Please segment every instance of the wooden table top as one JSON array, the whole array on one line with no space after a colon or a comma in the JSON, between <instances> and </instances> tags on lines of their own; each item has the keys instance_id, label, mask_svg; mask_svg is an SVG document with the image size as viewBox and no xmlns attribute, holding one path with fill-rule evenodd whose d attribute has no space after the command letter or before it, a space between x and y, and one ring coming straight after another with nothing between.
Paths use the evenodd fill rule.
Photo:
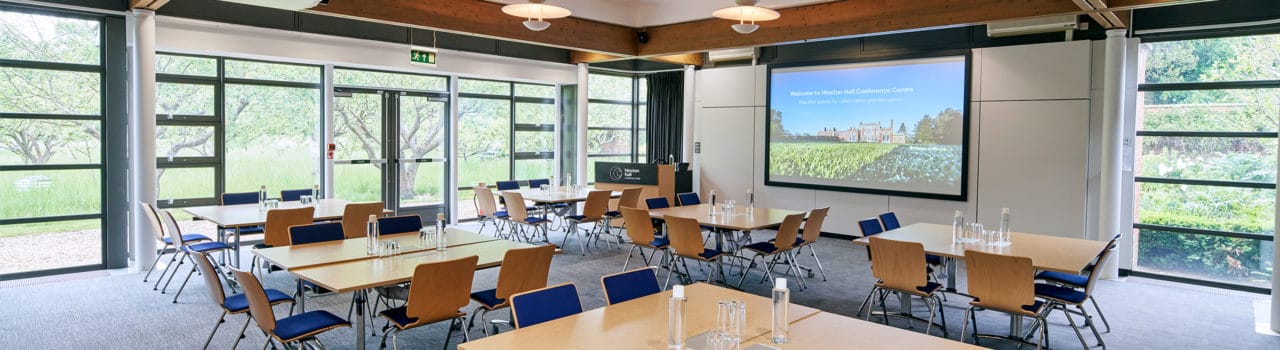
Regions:
<instances>
[{"instance_id":1,"label":"wooden table top","mask_svg":"<svg viewBox=\"0 0 1280 350\"><path fill-rule=\"evenodd\" d=\"M255 249L254 253L275 265L288 270L335 263L375 258L367 254L366 238L353 238L336 241L278 247ZM497 238L482 235L464 230L448 227L446 231L446 242L449 247L459 246L497 240ZM425 247L419 238L419 234L411 233L382 236L380 241L399 241L402 253L410 253L425 250L434 250L435 246Z\"/></svg>"},{"instance_id":2,"label":"wooden table top","mask_svg":"<svg viewBox=\"0 0 1280 350\"><path fill-rule=\"evenodd\" d=\"M825 312L822 312L799 320L790 324L787 344L773 344L769 333L742 342L742 349L757 343L780 349L947 349L985 349L974 345L876 323Z\"/></svg>"},{"instance_id":3,"label":"wooden table top","mask_svg":"<svg viewBox=\"0 0 1280 350\"><path fill-rule=\"evenodd\" d=\"M454 259L474 255L479 257L476 269L481 269L500 266L507 250L532 246L528 244L504 240L494 240L448 248L444 253L433 250L421 251L382 258L373 258L292 270L291 272L302 279L331 290L342 293L401 283L410 281L417 265L424 263Z\"/></svg>"},{"instance_id":4,"label":"wooden table top","mask_svg":"<svg viewBox=\"0 0 1280 350\"><path fill-rule=\"evenodd\" d=\"M593 187L586 187L579 190L575 190L568 186L551 187L547 192L536 188L522 188L515 191L520 193L525 200L532 201L538 203L565 203L583 201L587 198L589 192L597 190ZM611 191L611 198L620 197L621 191Z\"/></svg>"},{"instance_id":5,"label":"wooden table top","mask_svg":"<svg viewBox=\"0 0 1280 350\"><path fill-rule=\"evenodd\" d=\"M191 207L183 208L186 212L198 218L206 220L223 227L235 227L258 226L265 224L267 212L259 210L259 204L243 204L241 205L224 205ZM319 199L315 205L314 220L337 220L342 218L347 201L339 199ZM297 208L302 206L299 201L280 202L280 209ZM383 212L392 212L387 209Z\"/></svg>"},{"instance_id":6,"label":"wooden table top","mask_svg":"<svg viewBox=\"0 0 1280 350\"><path fill-rule=\"evenodd\" d=\"M917 223L879 234L878 237L895 240L922 243L927 253L953 258L964 259L964 250L974 250L1005 255L1029 257L1036 269L1072 273L1078 273L1104 249L1108 242L1015 232L1011 233L1011 245L999 247L976 244L953 244L951 237L951 226L931 223ZM857 244L864 245L870 244L866 237L853 241Z\"/></svg>"},{"instance_id":7,"label":"wooden table top","mask_svg":"<svg viewBox=\"0 0 1280 350\"><path fill-rule=\"evenodd\" d=\"M654 218L661 219L668 215L695 219L702 225L725 229L742 231L764 229L779 226L787 215L791 215L804 212L800 211L758 207L752 208L745 206L736 206L732 211L728 212L721 210L722 206L716 205L716 215L709 215L709 204L681 206L650 210L650 215Z\"/></svg>"},{"instance_id":8,"label":"wooden table top","mask_svg":"<svg viewBox=\"0 0 1280 350\"><path fill-rule=\"evenodd\" d=\"M667 345L668 303L671 294L670 290L605 307L586 311L580 314L460 344L459 350L497 349L665 349ZM718 300L739 299L745 301L747 312L743 338L751 338L771 332L771 300L767 298L721 287L698 283L686 287L685 337L691 337L713 329L716 324L716 309ZM788 313L791 323L821 311L813 308L792 304ZM598 287L578 285L578 289Z\"/></svg>"}]
</instances>

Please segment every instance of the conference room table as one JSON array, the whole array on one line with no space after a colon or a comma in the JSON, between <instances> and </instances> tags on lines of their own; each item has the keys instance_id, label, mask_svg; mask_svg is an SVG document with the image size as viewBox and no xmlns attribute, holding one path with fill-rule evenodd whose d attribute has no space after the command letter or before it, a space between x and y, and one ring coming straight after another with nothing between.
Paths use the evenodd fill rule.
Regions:
<instances>
[{"instance_id":1,"label":"conference room table","mask_svg":"<svg viewBox=\"0 0 1280 350\"><path fill-rule=\"evenodd\" d=\"M671 290L583 312L578 314L459 344L459 350L507 349L663 349L667 348L668 322L668 307ZM769 334L771 330L771 299L702 282L686 286L686 314L684 322L686 338L706 338L703 334L716 328L717 301L737 299L744 302L747 310L743 330L743 340ZM820 312L816 309L792 303L789 307L788 320L793 322Z\"/></svg>"},{"instance_id":2,"label":"conference room table","mask_svg":"<svg viewBox=\"0 0 1280 350\"><path fill-rule=\"evenodd\" d=\"M394 285L411 281L418 264L455 259L475 255L479 257L476 270L500 266L507 250L533 246L529 244L497 239L454 228L446 228L447 247L443 252L423 244L416 234L406 234L383 238L379 241L401 241L400 254L388 256L367 255L365 251L365 238L356 238L337 241L282 247L275 247L255 250L255 254L280 266L297 277L297 287L300 292L304 281L338 293L354 293L356 349L365 349L365 319L364 306L368 299L368 290L377 287ZM306 307L304 298L298 298L298 308L303 312Z\"/></svg>"},{"instance_id":3,"label":"conference room table","mask_svg":"<svg viewBox=\"0 0 1280 350\"><path fill-rule=\"evenodd\" d=\"M939 337L875 323L826 312L821 312L790 323L787 343L774 345L771 341L771 334L767 333L742 342L743 348L750 344L763 344L780 350L801 349L901 349L905 350L928 349L986 349L979 346Z\"/></svg>"},{"instance_id":4,"label":"conference room table","mask_svg":"<svg viewBox=\"0 0 1280 350\"><path fill-rule=\"evenodd\" d=\"M1035 269L1039 270L1078 274L1107 247L1108 242L1019 232L1010 232L1011 244L1004 246L995 246L978 243L964 244L953 243L950 225L927 223L916 223L878 234L877 237L899 241L921 243L926 253L946 258L945 267L947 276L945 284L946 291L956 293L956 260L963 260L965 250L973 250L989 253L1030 258ZM1020 317L1013 316L1011 320L1010 336L1018 336L1020 332ZM869 245L869 237L864 237L854 240L854 244ZM903 310L910 308L910 298L900 298Z\"/></svg>"},{"instance_id":5,"label":"conference room table","mask_svg":"<svg viewBox=\"0 0 1280 350\"><path fill-rule=\"evenodd\" d=\"M208 221L222 228L232 229L234 242L232 246L236 258L232 260L233 266L239 268L240 244L241 229L265 225L267 212L261 209L259 204L222 205L189 207L181 209L196 218ZM312 206L316 207L313 216L313 221L340 220L343 215L347 201L339 199L319 199ZM280 202L279 209L299 208L304 206L299 201ZM224 230L218 229L218 241L226 242ZM384 214L392 211L384 209Z\"/></svg>"},{"instance_id":6,"label":"conference room table","mask_svg":"<svg viewBox=\"0 0 1280 350\"><path fill-rule=\"evenodd\" d=\"M564 215L574 215L576 212L576 205L571 205L575 203L585 201L589 193L598 190L593 187L553 186L545 190L538 188L522 188L518 190L502 191L505 192L518 192L526 200L534 202L535 204L543 207L543 218L546 218L546 214L551 211L556 204L570 204ZM621 196L621 191L611 191L610 198L617 198Z\"/></svg>"}]
</instances>

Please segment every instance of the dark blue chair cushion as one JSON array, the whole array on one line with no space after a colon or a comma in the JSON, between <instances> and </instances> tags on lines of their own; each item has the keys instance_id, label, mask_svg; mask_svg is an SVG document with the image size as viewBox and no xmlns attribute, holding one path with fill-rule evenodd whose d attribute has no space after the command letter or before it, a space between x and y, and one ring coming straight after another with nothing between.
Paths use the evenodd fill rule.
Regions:
<instances>
[{"instance_id":1,"label":"dark blue chair cushion","mask_svg":"<svg viewBox=\"0 0 1280 350\"><path fill-rule=\"evenodd\" d=\"M1042 308L1045 303L1044 301L1036 300L1033 305L1026 305L1022 306L1023 309L1027 311L1033 312L1037 312Z\"/></svg>"},{"instance_id":2,"label":"dark blue chair cushion","mask_svg":"<svg viewBox=\"0 0 1280 350\"><path fill-rule=\"evenodd\" d=\"M505 218L509 216L507 212L508 211L498 211L494 212L492 217L499 218Z\"/></svg>"},{"instance_id":3,"label":"dark blue chair cushion","mask_svg":"<svg viewBox=\"0 0 1280 350\"><path fill-rule=\"evenodd\" d=\"M518 181L497 181L496 186L499 191L512 190L518 190L520 187Z\"/></svg>"},{"instance_id":4,"label":"dark blue chair cushion","mask_svg":"<svg viewBox=\"0 0 1280 350\"><path fill-rule=\"evenodd\" d=\"M301 196L313 194L311 189L300 189L296 190L281 190L281 201L299 201L301 198Z\"/></svg>"},{"instance_id":5,"label":"dark blue chair cushion","mask_svg":"<svg viewBox=\"0 0 1280 350\"><path fill-rule=\"evenodd\" d=\"M206 252L227 249L231 249L230 245L220 242L204 242L202 243L190 244L182 248L186 251L191 252Z\"/></svg>"},{"instance_id":6,"label":"dark blue chair cushion","mask_svg":"<svg viewBox=\"0 0 1280 350\"><path fill-rule=\"evenodd\" d=\"M881 221L885 230L891 230L895 229L900 228L900 224L897 218L895 213L891 212L882 214L878 216Z\"/></svg>"},{"instance_id":7,"label":"dark blue chair cushion","mask_svg":"<svg viewBox=\"0 0 1280 350\"><path fill-rule=\"evenodd\" d=\"M208 237L204 235L200 234L183 234L182 238L184 242L201 241L208 241L213 240ZM164 237L162 241L166 244L172 244L172 239L169 237Z\"/></svg>"},{"instance_id":8,"label":"dark blue chair cushion","mask_svg":"<svg viewBox=\"0 0 1280 350\"><path fill-rule=\"evenodd\" d=\"M1036 295L1041 297L1055 299L1077 304L1085 301L1087 296L1084 292L1073 288L1064 287L1056 285L1041 283L1037 283L1035 286L1035 291Z\"/></svg>"},{"instance_id":9,"label":"dark blue chair cushion","mask_svg":"<svg viewBox=\"0 0 1280 350\"><path fill-rule=\"evenodd\" d=\"M762 254L773 254L776 250L775 244L771 242L757 242L745 246L742 248L754 250Z\"/></svg>"},{"instance_id":10,"label":"dark blue chair cushion","mask_svg":"<svg viewBox=\"0 0 1280 350\"><path fill-rule=\"evenodd\" d=\"M245 227L240 229L240 234L257 234L264 233L264 227L262 226L257 226L253 227Z\"/></svg>"},{"instance_id":11,"label":"dark blue chair cushion","mask_svg":"<svg viewBox=\"0 0 1280 350\"><path fill-rule=\"evenodd\" d=\"M697 256L707 259L712 259L719 255L724 254L722 251L708 248L704 248L704 251Z\"/></svg>"},{"instance_id":12,"label":"dark blue chair cushion","mask_svg":"<svg viewBox=\"0 0 1280 350\"><path fill-rule=\"evenodd\" d=\"M689 192L691 193L685 193L677 194L677 200L681 206L696 205L700 204L700 200L697 193Z\"/></svg>"},{"instance_id":13,"label":"dark blue chair cushion","mask_svg":"<svg viewBox=\"0 0 1280 350\"><path fill-rule=\"evenodd\" d=\"M602 278L602 282L606 295L607 300L609 304L615 304L660 292L661 288L657 279L656 272L651 268L644 268Z\"/></svg>"},{"instance_id":14,"label":"dark blue chair cushion","mask_svg":"<svg viewBox=\"0 0 1280 350\"><path fill-rule=\"evenodd\" d=\"M867 219L858 221L858 224L863 236L867 237L885 232L878 219Z\"/></svg>"},{"instance_id":15,"label":"dark blue chair cushion","mask_svg":"<svg viewBox=\"0 0 1280 350\"><path fill-rule=\"evenodd\" d=\"M341 240L345 238L343 231L343 225L339 222L325 223L289 227L291 243L295 245L313 243Z\"/></svg>"},{"instance_id":16,"label":"dark blue chair cushion","mask_svg":"<svg viewBox=\"0 0 1280 350\"><path fill-rule=\"evenodd\" d=\"M572 221L581 221L585 219L587 217L584 215L573 215L569 216L566 216L565 218Z\"/></svg>"},{"instance_id":17,"label":"dark blue chair cushion","mask_svg":"<svg viewBox=\"0 0 1280 350\"><path fill-rule=\"evenodd\" d=\"M397 325L403 327L403 326L417 322L418 318L413 318L406 315L408 307L402 306L401 307L393 308L382 311L380 314L387 318Z\"/></svg>"},{"instance_id":18,"label":"dark blue chair cushion","mask_svg":"<svg viewBox=\"0 0 1280 350\"><path fill-rule=\"evenodd\" d=\"M419 232L422 228L421 218L416 215L410 215L406 216L378 218L379 232L386 234L393 234L413 232Z\"/></svg>"},{"instance_id":19,"label":"dark blue chair cushion","mask_svg":"<svg viewBox=\"0 0 1280 350\"><path fill-rule=\"evenodd\" d=\"M531 188L535 189L540 188L541 185L550 185L550 180L548 179L530 179L532 180L528 180L529 188Z\"/></svg>"},{"instance_id":20,"label":"dark blue chair cushion","mask_svg":"<svg viewBox=\"0 0 1280 350\"><path fill-rule=\"evenodd\" d=\"M249 307L247 299L244 294L236 294L226 298L222 306L226 311L231 313L240 312L248 309ZM291 301L293 300L291 296L276 289L264 289L269 303L274 304L285 301Z\"/></svg>"},{"instance_id":21,"label":"dark blue chair cushion","mask_svg":"<svg viewBox=\"0 0 1280 350\"><path fill-rule=\"evenodd\" d=\"M580 313L582 309L577 293L576 288L573 284L566 284L519 295L512 300L512 309L518 327L522 328Z\"/></svg>"},{"instance_id":22,"label":"dark blue chair cushion","mask_svg":"<svg viewBox=\"0 0 1280 350\"><path fill-rule=\"evenodd\" d=\"M273 332L279 339L290 340L302 336L315 331L336 326L350 326L349 322L327 311L321 310L315 310L277 320L276 327Z\"/></svg>"},{"instance_id":23,"label":"dark blue chair cushion","mask_svg":"<svg viewBox=\"0 0 1280 350\"><path fill-rule=\"evenodd\" d=\"M928 254L926 254L926 260L927 264L932 265L941 265L942 263L942 257L934 255Z\"/></svg>"},{"instance_id":24,"label":"dark blue chair cushion","mask_svg":"<svg viewBox=\"0 0 1280 350\"><path fill-rule=\"evenodd\" d=\"M932 293L942 287L942 285L938 283L934 282L928 282L925 286L916 287L917 290L924 293Z\"/></svg>"},{"instance_id":25,"label":"dark blue chair cushion","mask_svg":"<svg viewBox=\"0 0 1280 350\"><path fill-rule=\"evenodd\" d=\"M474 292L470 294L471 298L476 301L487 307L491 308L503 304L505 301L505 299L500 299L496 297L496 289L491 289L478 292Z\"/></svg>"},{"instance_id":26,"label":"dark blue chair cushion","mask_svg":"<svg viewBox=\"0 0 1280 350\"><path fill-rule=\"evenodd\" d=\"M524 221L529 224L537 224L545 222L549 222L549 220L543 218L537 217L527 217Z\"/></svg>"},{"instance_id":27,"label":"dark blue chair cushion","mask_svg":"<svg viewBox=\"0 0 1280 350\"><path fill-rule=\"evenodd\" d=\"M238 193L223 193L221 196L222 205L254 204L259 202L259 192L240 192Z\"/></svg>"},{"instance_id":28,"label":"dark blue chair cushion","mask_svg":"<svg viewBox=\"0 0 1280 350\"><path fill-rule=\"evenodd\" d=\"M621 212L619 211L607 211L604 215L612 218L615 218L621 216Z\"/></svg>"},{"instance_id":29,"label":"dark blue chair cushion","mask_svg":"<svg viewBox=\"0 0 1280 350\"><path fill-rule=\"evenodd\" d=\"M646 204L649 209L658 209L667 208L671 206L665 197L657 197L655 198L649 198L645 200Z\"/></svg>"},{"instance_id":30,"label":"dark blue chair cushion","mask_svg":"<svg viewBox=\"0 0 1280 350\"><path fill-rule=\"evenodd\" d=\"M1047 281L1068 284L1074 286L1083 287L1088 284L1088 275L1073 274L1051 271L1044 271L1036 274L1036 279L1046 280Z\"/></svg>"},{"instance_id":31,"label":"dark blue chair cushion","mask_svg":"<svg viewBox=\"0 0 1280 350\"><path fill-rule=\"evenodd\" d=\"M670 242L668 238L655 238L650 244L652 247L657 248L664 248L668 246L669 246Z\"/></svg>"}]
</instances>

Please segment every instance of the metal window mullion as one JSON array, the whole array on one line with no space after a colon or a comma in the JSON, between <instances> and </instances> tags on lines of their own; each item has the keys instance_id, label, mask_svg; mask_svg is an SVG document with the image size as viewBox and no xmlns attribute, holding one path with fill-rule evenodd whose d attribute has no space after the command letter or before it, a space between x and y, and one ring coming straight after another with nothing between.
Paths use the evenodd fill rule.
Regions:
<instances>
[{"instance_id":1,"label":"metal window mullion","mask_svg":"<svg viewBox=\"0 0 1280 350\"><path fill-rule=\"evenodd\" d=\"M170 83L196 85L215 85L221 82L216 75L212 77L204 76L187 75L164 73L156 73L156 83Z\"/></svg>"},{"instance_id":2,"label":"metal window mullion","mask_svg":"<svg viewBox=\"0 0 1280 350\"><path fill-rule=\"evenodd\" d=\"M33 164L11 165L0 165L0 172L7 171L40 171L63 170L101 170L102 166L101 162L96 163L70 164Z\"/></svg>"},{"instance_id":3,"label":"metal window mullion","mask_svg":"<svg viewBox=\"0 0 1280 350\"><path fill-rule=\"evenodd\" d=\"M0 67L7 68L46 70L80 72L95 73L102 74L102 68L101 64L94 65L86 64L65 63L53 62L32 61L5 59L0 59ZM100 53L104 51L99 49Z\"/></svg>"},{"instance_id":4,"label":"metal window mullion","mask_svg":"<svg viewBox=\"0 0 1280 350\"><path fill-rule=\"evenodd\" d=\"M508 179L515 180L515 163L516 159L515 155L516 151L515 135L516 129L516 102L514 90L514 84L511 82L505 82L508 86L508 96L505 97L509 104L508 146Z\"/></svg>"},{"instance_id":5,"label":"metal window mullion","mask_svg":"<svg viewBox=\"0 0 1280 350\"><path fill-rule=\"evenodd\" d=\"M1176 91L1211 90L1246 89L1263 89L1280 88L1280 80L1252 80L1250 81L1231 81L1209 82L1187 82L1165 83L1146 83L1138 85L1138 91L1145 92Z\"/></svg>"},{"instance_id":6,"label":"metal window mullion","mask_svg":"<svg viewBox=\"0 0 1280 350\"><path fill-rule=\"evenodd\" d=\"M1277 138L1278 132L1261 132L1239 131L1159 131L1137 130L1135 136L1170 137L1186 137L1209 138Z\"/></svg>"},{"instance_id":7,"label":"metal window mullion","mask_svg":"<svg viewBox=\"0 0 1280 350\"><path fill-rule=\"evenodd\" d=\"M221 57L216 57L215 62L217 83L214 87L215 117L216 121L214 135L214 151L213 155L215 163L214 170L214 190L216 196L226 192L226 132L229 121L226 116L225 95L225 82L222 80L225 73L225 59Z\"/></svg>"},{"instance_id":8,"label":"metal window mullion","mask_svg":"<svg viewBox=\"0 0 1280 350\"><path fill-rule=\"evenodd\" d=\"M0 113L0 119L12 119L43 120L64 120L87 121L102 121L103 119L102 114L88 115L62 114L21 113Z\"/></svg>"},{"instance_id":9,"label":"metal window mullion","mask_svg":"<svg viewBox=\"0 0 1280 350\"><path fill-rule=\"evenodd\" d=\"M55 222L80 220L99 219L105 217L100 213L96 214L79 214L59 215L34 217L18 218L0 219L0 226L9 225L38 223Z\"/></svg>"},{"instance_id":10,"label":"metal window mullion","mask_svg":"<svg viewBox=\"0 0 1280 350\"><path fill-rule=\"evenodd\" d=\"M1268 183L1233 181L1213 180L1186 179L1147 177L1137 176L1133 180L1138 183L1152 183L1182 185L1203 186L1216 187L1239 188L1258 189L1276 189L1276 183Z\"/></svg>"},{"instance_id":11,"label":"metal window mullion","mask_svg":"<svg viewBox=\"0 0 1280 350\"><path fill-rule=\"evenodd\" d=\"M276 87L292 88L323 89L323 83L315 83L293 82L266 80L250 79L236 78L223 78L223 84L242 85L267 86Z\"/></svg>"},{"instance_id":12,"label":"metal window mullion","mask_svg":"<svg viewBox=\"0 0 1280 350\"><path fill-rule=\"evenodd\" d=\"M1274 241L1274 236L1261 234L1214 230L1190 228L1184 227L1159 225L1138 223L1133 224L1134 229L1171 232L1187 234L1213 236L1241 239L1245 239L1265 241Z\"/></svg>"}]
</instances>

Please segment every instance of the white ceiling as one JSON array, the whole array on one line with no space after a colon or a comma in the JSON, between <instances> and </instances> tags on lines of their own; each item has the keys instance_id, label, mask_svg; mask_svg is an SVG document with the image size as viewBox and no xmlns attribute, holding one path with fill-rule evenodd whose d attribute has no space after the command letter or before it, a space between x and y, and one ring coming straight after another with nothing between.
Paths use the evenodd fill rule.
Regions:
<instances>
[{"instance_id":1,"label":"white ceiling","mask_svg":"<svg viewBox=\"0 0 1280 350\"><path fill-rule=\"evenodd\" d=\"M711 14L714 10L735 5L733 0L546 0L547 4L568 8L574 17L639 28L712 18ZM775 9L835 1L836 0L760 0L758 6ZM523 3L527 0L486 0L492 2L504 4Z\"/></svg>"}]
</instances>

